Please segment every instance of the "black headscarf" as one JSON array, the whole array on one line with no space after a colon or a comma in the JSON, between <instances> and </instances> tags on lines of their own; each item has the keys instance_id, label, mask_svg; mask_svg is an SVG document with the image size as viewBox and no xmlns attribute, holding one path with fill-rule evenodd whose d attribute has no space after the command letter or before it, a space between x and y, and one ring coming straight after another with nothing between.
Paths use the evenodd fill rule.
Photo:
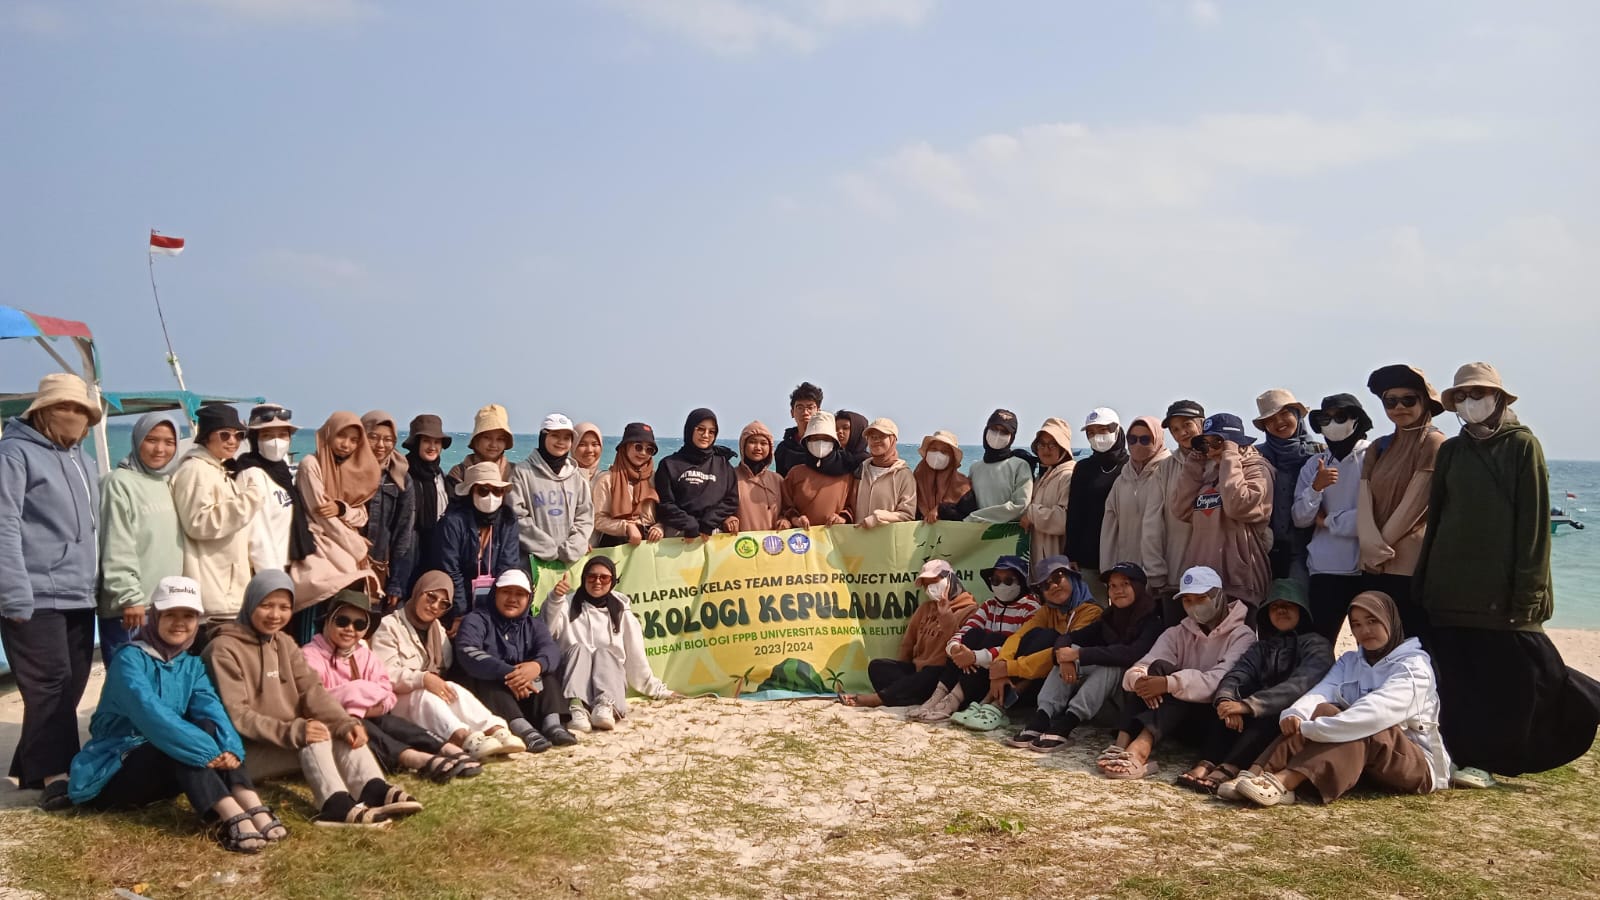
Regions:
<instances>
[{"instance_id":1,"label":"black headscarf","mask_svg":"<svg viewBox=\"0 0 1600 900\"><path fill-rule=\"evenodd\" d=\"M1103 452L1096 452L1075 464L1068 488L1068 512L1065 538L1067 555L1087 568L1098 569L1100 559L1102 524L1105 510L1112 487L1129 459L1125 429L1119 423L1116 428L1116 441L1112 448Z\"/></svg>"},{"instance_id":2,"label":"black headscarf","mask_svg":"<svg viewBox=\"0 0 1600 900\"><path fill-rule=\"evenodd\" d=\"M845 458L849 472L854 473L870 458L865 432L869 423L864 415L849 410L841 409L835 415L836 423L840 420L848 420L852 426L850 440L842 446L841 453Z\"/></svg>"},{"instance_id":3,"label":"black headscarf","mask_svg":"<svg viewBox=\"0 0 1600 900\"><path fill-rule=\"evenodd\" d=\"M612 589L597 596L589 593L587 577L591 570L598 567L606 569L612 576L612 588L616 583L616 568L614 563L608 556L598 555L591 558L584 566L579 590L573 592L569 610L569 619L576 620L582 615L585 606L606 609L612 624L613 633L619 633L625 611L621 600Z\"/></svg>"},{"instance_id":4,"label":"black headscarf","mask_svg":"<svg viewBox=\"0 0 1600 900\"><path fill-rule=\"evenodd\" d=\"M1121 574L1129 579L1135 598L1130 606L1122 608L1108 602L1101 619L1107 632L1113 639L1112 643L1130 643L1137 637L1148 617L1159 614L1159 606L1149 590L1146 579L1131 576L1129 572L1108 572L1104 575Z\"/></svg>"},{"instance_id":5,"label":"black headscarf","mask_svg":"<svg viewBox=\"0 0 1600 900\"><path fill-rule=\"evenodd\" d=\"M713 454L720 455L727 459L732 459L735 455L731 449L713 443L710 448L702 449L693 444L693 433L699 424L709 419L718 429L720 436L720 425L714 412L707 408L698 408L688 413L683 430L683 445L671 455L695 465L703 464L710 459Z\"/></svg>"},{"instance_id":6,"label":"black headscarf","mask_svg":"<svg viewBox=\"0 0 1600 900\"><path fill-rule=\"evenodd\" d=\"M233 461L232 469L236 474L252 468L259 468L275 483L287 493L291 501L291 517L288 554L288 560L299 561L310 557L316 553L315 539L310 530L304 501L294 485L292 473L286 459L274 462L260 455L256 446L260 431L251 431L250 436L250 450Z\"/></svg>"},{"instance_id":7,"label":"black headscarf","mask_svg":"<svg viewBox=\"0 0 1600 900\"><path fill-rule=\"evenodd\" d=\"M410 473L415 483L416 515L420 530L431 529L439 520L438 499L438 479L444 477L438 457L431 461L422 459L418 450L409 450L406 455Z\"/></svg>"},{"instance_id":8,"label":"black headscarf","mask_svg":"<svg viewBox=\"0 0 1600 900\"><path fill-rule=\"evenodd\" d=\"M1039 465L1038 458L1028 451L1014 447L1019 422L1013 412L1003 409L996 409L988 419L981 440L984 462L993 464L1012 458L1019 458L1028 464L1031 472L1037 472ZM988 446L987 431L997 428L1007 432L1010 437L1005 447L997 450ZM1067 460L1071 458L1070 450L1066 455Z\"/></svg>"},{"instance_id":9,"label":"black headscarf","mask_svg":"<svg viewBox=\"0 0 1600 900\"><path fill-rule=\"evenodd\" d=\"M539 434L538 444L536 451L547 464L553 473L559 475L563 470L569 459L570 453L570 446L568 453L557 456L547 451L545 444L546 437L549 432L542 430Z\"/></svg>"}]
</instances>

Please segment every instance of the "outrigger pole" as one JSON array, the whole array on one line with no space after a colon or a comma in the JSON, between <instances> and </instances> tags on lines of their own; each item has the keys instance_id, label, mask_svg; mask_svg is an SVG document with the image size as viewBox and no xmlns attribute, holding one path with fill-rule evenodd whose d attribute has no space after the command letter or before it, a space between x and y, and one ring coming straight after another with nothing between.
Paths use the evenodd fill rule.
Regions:
<instances>
[{"instance_id":1,"label":"outrigger pole","mask_svg":"<svg viewBox=\"0 0 1600 900\"><path fill-rule=\"evenodd\" d=\"M164 318L160 302L153 270L154 252L147 254L149 264L150 280L152 291L165 341L168 351L167 361L173 372L180 390L187 391L178 357L174 351ZM159 233L152 227L151 232L152 238Z\"/></svg>"}]
</instances>

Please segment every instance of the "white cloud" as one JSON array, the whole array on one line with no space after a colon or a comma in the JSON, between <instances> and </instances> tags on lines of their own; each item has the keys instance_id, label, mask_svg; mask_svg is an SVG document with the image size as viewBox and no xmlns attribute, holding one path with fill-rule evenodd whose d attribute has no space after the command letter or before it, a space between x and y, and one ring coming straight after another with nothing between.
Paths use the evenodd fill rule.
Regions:
<instances>
[{"instance_id":1,"label":"white cloud","mask_svg":"<svg viewBox=\"0 0 1600 900\"><path fill-rule=\"evenodd\" d=\"M879 26L912 27L920 24L932 9L934 0L606 0L629 17L650 27L675 34L714 52L725 55L747 55L770 47L804 54L818 48L832 33L846 29Z\"/></svg>"},{"instance_id":2,"label":"white cloud","mask_svg":"<svg viewBox=\"0 0 1600 900\"><path fill-rule=\"evenodd\" d=\"M1190 0L1186 7L1186 11L1190 21L1205 28L1219 23L1221 14L1218 5L1212 0Z\"/></svg>"},{"instance_id":3,"label":"white cloud","mask_svg":"<svg viewBox=\"0 0 1600 900\"><path fill-rule=\"evenodd\" d=\"M375 17L380 13L377 4L368 0L173 0L176 4L208 12L225 19L264 24L328 24L357 21Z\"/></svg>"}]
</instances>

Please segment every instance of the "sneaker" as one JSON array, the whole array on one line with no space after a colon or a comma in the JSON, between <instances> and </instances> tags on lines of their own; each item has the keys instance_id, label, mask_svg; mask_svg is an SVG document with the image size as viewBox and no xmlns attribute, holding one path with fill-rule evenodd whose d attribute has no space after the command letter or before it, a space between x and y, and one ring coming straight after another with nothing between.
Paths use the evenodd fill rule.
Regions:
<instances>
[{"instance_id":1,"label":"sneaker","mask_svg":"<svg viewBox=\"0 0 1600 900\"><path fill-rule=\"evenodd\" d=\"M37 804L40 809L49 812L56 812L68 809L74 805L68 795L69 785L68 780L62 779L45 785Z\"/></svg>"},{"instance_id":2,"label":"sneaker","mask_svg":"<svg viewBox=\"0 0 1600 900\"><path fill-rule=\"evenodd\" d=\"M530 731L518 737L525 744L527 752L536 753L542 753L548 751L553 745L546 737L537 731Z\"/></svg>"},{"instance_id":3,"label":"sneaker","mask_svg":"<svg viewBox=\"0 0 1600 900\"><path fill-rule=\"evenodd\" d=\"M557 725L544 731L543 734L551 746L560 747L572 746L578 743L578 739L573 733L563 726Z\"/></svg>"},{"instance_id":4,"label":"sneaker","mask_svg":"<svg viewBox=\"0 0 1600 900\"><path fill-rule=\"evenodd\" d=\"M592 731L591 719L588 710L580 703L573 703L570 708L570 722L568 726L572 732L588 733Z\"/></svg>"},{"instance_id":5,"label":"sneaker","mask_svg":"<svg viewBox=\"0 0 1600 900\"><path fill-rule=\"evenodd\" d=\"M592 715L592 725L595 730L608 731L615 729L616 719L614 708L608 703L601 703L594 708Z\"/></svg>"}]
</instances>

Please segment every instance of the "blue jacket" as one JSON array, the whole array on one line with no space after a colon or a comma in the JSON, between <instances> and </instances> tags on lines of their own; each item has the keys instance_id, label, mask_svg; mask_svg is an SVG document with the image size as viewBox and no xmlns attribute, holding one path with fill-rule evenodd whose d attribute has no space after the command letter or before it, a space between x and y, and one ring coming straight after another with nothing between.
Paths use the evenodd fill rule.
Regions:
<instances>
[{"instance_id":1,"label":"blue jacket","mask_svg":"<svg viewBox=\"0 0 1600 900\"><path fill-rule=\"evenodd\" d=\"M559 649L543 621L537 617L525 615L509 620L492 608L471 611L463 620L454 643L456 666L468 676L485 681L499 681L518 664L528 661L539 661L543 673L552 673L558 668L561 658Z\"/></svg>"},{"instance_id":2,"label":"blue jacket","mask_svg":"<svg viewBox=\"0 0 1600 900\"><path fill-rule=\"evenodd\" d=\"M94 608L98 557L98 472L79 446L64 451L20 418L8 420L0 441L0 615L28 620L36 609L73 610Z\"/></svg>"},{"instance_id":3,"label":"blue jacket","mask_svg":"<svg viewBox=\"0 0 1600 900\"><path fill-rule=\"evenodd\" d=\"M459 617L471 610L473 596L470 583L481 573L496 577L511 569L526 568L526 559L520 549L517 518L508 502L494 515L491 538L481 557L479 553L479 514L470 501L455 500L433 531L434 545L432 557L420 570L425 572L436 568L450 576L454 584L454 616Z\"/></svg>"},{"instance_id":4,"label":"blue jacket","mask_svg":"<svg viewBox=\"0 0 1600 900\"><path fill-rule=\"evenodd\" d=\"M96 797L121 767L124 756L147 742L180 764L202 768L225 751L244 761L244 747L206 672L201 658L186 652L167 663L136 642L118 649L107 673L99 704L90 722L90 741L70 764L69 797L78 805ZM200 721L212 726L216 736L199 726Z\"/></svg>"}]
</instances>

